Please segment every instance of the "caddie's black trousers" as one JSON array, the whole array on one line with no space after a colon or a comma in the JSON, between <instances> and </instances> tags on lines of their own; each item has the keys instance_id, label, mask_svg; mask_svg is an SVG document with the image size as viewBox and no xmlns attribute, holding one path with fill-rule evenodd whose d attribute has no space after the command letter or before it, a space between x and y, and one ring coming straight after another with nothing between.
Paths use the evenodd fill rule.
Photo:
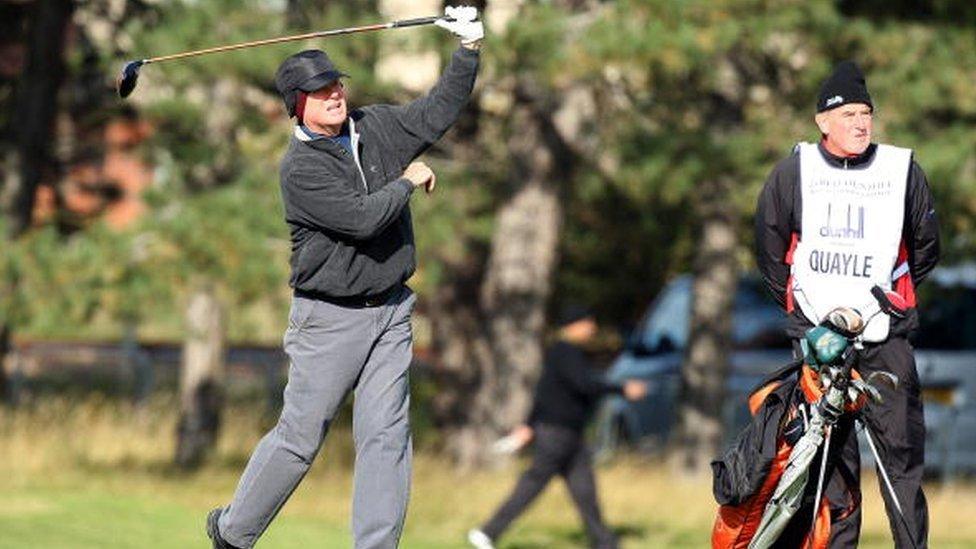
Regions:
<instances>
[{"instance_id":1,"label":"caddie's black trousers","mask_svg":"<svg viewBox=\"0 0 976 549\"><path fill-rule=\"evenodd\" d=\"M522 474L512 494L491 519L482 527L482 531L494 540L529 506L555 475L561 475L565 480L577 509L581 516L594 547L601 549L615 549L617 545L615 537L603 523L598 503L594 476L589 452L580 433L570 428L552 425L540 424L534 426L534 456L530 468Z\"/></svg>"},{"instance_id":2,"label":"caddie's black trousers","mask_svg":"<svg viewBox=\"0 0 976 549\"><path fill-rule=\"evenodd\" d=\"M874 371L885 371L895 374L900 382L895 390L885 385L878 386L883 398L881 403L869 403L859 415L869 429L904 513L904 521L900 516L879 474L879 482L896 548L927 547L928 521L927 503L922 487L925 438L925 428L920 387L912 347L905 338L893 337L881 344L866 344L858 370L865 379ZM835 438L831 440L831 447L837 446L842 456L825 489L834 516L843 517L832 525L830 548L857 548L861 521L859 482L860 470L858 442L855 429L849 428L853 418L846 417L835 429Z\"/></svg>"}]
</instances>

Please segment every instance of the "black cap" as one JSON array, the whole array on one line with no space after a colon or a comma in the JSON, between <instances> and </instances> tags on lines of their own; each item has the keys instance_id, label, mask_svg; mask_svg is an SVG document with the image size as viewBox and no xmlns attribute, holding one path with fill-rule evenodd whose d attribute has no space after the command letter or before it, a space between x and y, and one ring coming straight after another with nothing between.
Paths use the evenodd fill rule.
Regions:
<instances>
[{"instance_id":1,"label":"black cap","mask_svg":"<svg viewBox=\"0 0 976 549\"><path fill-rule=\"evenodd\" d=\"M561 307L556 320L557 327L561 328L569 325L581 320L594 317L592 311L584 305L577 303L566 303Z\"/></svg>"},{"instance_id":2,"label":"black cap","mask_svg":"<svg viewBox=\"0 0 976 549\"><path fill-rule=\"evenodd\" d=\"M285 59L278 68L275 77L275 85L285 104L289 116L295 116L295 112L297 91L312 92L330 84L339 78L348 76L337 69L324 51L318 50L304 50Z\"/></svg>"},{"instance_id":3,"label":"black cap","mask_svg":"<svg viewBox=\"0 0 976 549\"><path fill-rule=\"evenodd\" d=\"M836 66L833 72L821 85L817 103L817 113L833 109L845 104L856 103L864 103L873 109L873 105L869 94L867 90L864 76L859 67L852 61L843 61Z\"/></svg>"}]
</instances>

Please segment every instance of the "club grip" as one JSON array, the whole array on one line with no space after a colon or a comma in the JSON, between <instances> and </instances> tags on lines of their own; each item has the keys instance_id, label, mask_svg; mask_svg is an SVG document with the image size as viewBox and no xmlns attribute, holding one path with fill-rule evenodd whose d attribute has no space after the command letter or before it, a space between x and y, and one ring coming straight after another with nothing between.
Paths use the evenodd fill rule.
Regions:
<instances>
[{"instance_id":1,"label":"club grip","mask_svg":"<svg viewBox=\"0 0 976 549\"><path fill-rule=\"evenodd\" d=\"M878 285L874 285L870 291L873 297L882 305L887 304L888 300L883 288Z\"/></svg>"},{"instance_id":2,"label":"club grip","mask_svg":"<svg viewBox=\"0 0 976 549\"><path fill-rule=\"evenodd\" d=\"M418 18L395 21L391 24L391 28L396 28L418 26L431 24L440 19L449 19L442 16L432 16L428 17Z\"/></svg>"}]
</instances>

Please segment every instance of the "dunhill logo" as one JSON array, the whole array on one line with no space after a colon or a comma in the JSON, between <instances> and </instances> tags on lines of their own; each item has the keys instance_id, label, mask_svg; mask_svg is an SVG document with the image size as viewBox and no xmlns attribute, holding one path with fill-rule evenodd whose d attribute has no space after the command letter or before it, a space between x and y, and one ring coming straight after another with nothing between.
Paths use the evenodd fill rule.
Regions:
<instances>
[{"instance_id":1,"label":"dunhill logo","mask_svg":"<svg viewBox=\"0 0 976 549\"><path fill-rule=\"evenodd\" d=\"M863 206L858 207L855 211L852 205L847 205L846 220L846 225L835 225L832 218L833 214L832 204L828 204L827 218L826 224L821 227L819 232L820 236L827 238L864 239L864 231L865 211ZM856 210L856 226L853 217Z\"/></svg>"}]
</instances>

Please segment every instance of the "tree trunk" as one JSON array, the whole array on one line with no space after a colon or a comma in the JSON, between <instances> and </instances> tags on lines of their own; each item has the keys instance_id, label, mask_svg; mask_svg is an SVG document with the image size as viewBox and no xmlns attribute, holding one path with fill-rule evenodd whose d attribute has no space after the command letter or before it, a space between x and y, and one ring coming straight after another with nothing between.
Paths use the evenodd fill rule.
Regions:
<instances>
[{"instance_id":1,"label":"tree trunk","mask_svg":"<svg viewBox=\"0 0 976 549\"><path fill-rule=\"evenodd\" d=\"M511 128L504 136L508 148L509 184L498 193L501 197L491 242L487 251L472 244L470 255L459 264L449 266L450 278L430 299L434 346L440 355L436 373L439 390L434 401L435 418L445 436L447 449L462 469L499 461L487 451L491 441L526 420L531 404L532 389L541 367L546 306L552 290L553 273L556 265L563 212L563 190L569 186L579 159L569 144L576 136L585 116L562 100L571 94L537 86L528 75L520 75L493 90L498 103L509 105L502 114L503 119L484 121ZM518 13L520 3L477 2L494 29L501 29Z\"/></svg>"},{"instance_id":2,"label":"tree trunk","mask_svg":"<svg viewBox=\"0 0 976 549\"><path fill-rule=\"evenodd\" d=\"M445 371L453 373L456 392L451 392L453 413L457 415L449 432L449 450L463 469L490 461L486 449L496 437L524 421L531 405L531 392L542 362L541 344L545 322L545 307L550 293L552 273L556 260L561 207L552 186L533 180L502 206L492 241L492 248L476 308L456 301L435 315L436 336L440 344Z\"/></svg>"},{"instance_id":3,"label":"tree trunk","mask_svg":"<svg viewBox=\"0 0 976 549\"><path fill-rule=\"evenodd\" d=\"M726 179L719 179L703 184L696 209L701 223L698 253L695 260L690 334L688 348L681 374L681 387L673 462L681 471L696 474L707 474L710 462L718 453L722 442L723 420L722 414L731 345L731 314L736 288L737 271L735 258L736 242L733 205L728 198L732 183Z\"/></svg>"},{"instance_id":4,"label":"tree trunk","mask_svg":"<svg viewBox=\"0 0 976 549\"><path fill-rule=\"evenodd\" d=\"M12 194L9 231L17 236L29 226L37 187L46 172L52 165L49 145L52 141L52 129L58 105L57 96L65 71L63 54L66 31L74 6L71 0L38 0L29 14L28 60L24 71L21 75L13 104L13 130L16 136L19 159L20 176L17 189Z\"/></svg>"},{"instance_id":5,"label":"tree trunk","mask_svg":"<svg viewBox=\"0 0 976 549\"><path fill-rule=\"evenodd\" d=\"M0 211L6 219L5 233L0 238L13 240L25 231L31 224L36 188L52 164L49 145L52 141L53 126L58 104L57 97L65 72L63 56L67 26L75 5L69 0L39 0L27 10L27 63L19 78L13 100L10 104L12 122L10 132L14 137L16 153L8 151L3 158L5 166L0 178ZM7 318L0 326L0 400L9 401L12 395L5 368L14 326Z\"/></svg>"},{"instance_id":6,"label":"tree trunk","mask_svg":"<svg viewBox=\"0 0 976 549\"><path fill-rule=\"evenodd\" d=\"M524 421L531 405L532 388L541 367L545 308L551 292L552 276L557 260L562 208L558 187L552 182L568 180L573 159L553 128L551 113L544 112L527 96L521 96L512 115L520 132L510 139L513 193L499 207L490 248L483 270L477 261L459 270L454 284L446 286L433 300L435 345L441 350L440 380L443 390L435 404L447 434L448 450L463 469L495 461L486 448L496 437Z\"/></svg>"},{"instance_id":7,"label":"tree trunk","mask_svg":"<svg viewBox=\"0 0 976 549\"><path fill-rule=\"evenodd\" d=\"M192 468L200 464L215 444L219 428L222 399L221 379L224 367L225 343L224 319L213 285L200 285L190 297L186 313L186 337L184 344L180 382L181 412L178 428L176 463L182 468Z\"/></svg>"},{"instance_id":8,"label":"tree trunk","mask_svg":"<svg viewBox=\"0 0 976 549\"><path fill-rule=\"evenodd\" d=\"M531 406L530 395L542 361L541 345L545 323L545 306L551 292L552 273L557 259L558 235L562 214L561 205L553 185L534 179L499 211L498 227L492 242L492 249L485 282L482 288L482 304L488 316L496 361L500 366L490 402L498 426L506 430L524 420Z\"/></svg>"},{"instance_id":9,"label":"tree trunk","mask_svg":"<svg viewBox=\"0 0 976 549\"><path fill-rule=\"evenodd\" d=\"M11 344L10 329L8 323L5 322L0 325L0 404L13 402L14 398L11 394L11 387L7 372L7 362L11 349Z\"/></svg>"},{"instance_id":10,"label":"tree trunk","mask_svg":"<svg viewBox=\"0 0 976 549\"><path fill-rule=\"evenodd\" d=\"M310 26L309 6L305 0L287 0L285 17L288 28L301 30L306 29Z\"/></svg>"}]
</instances>

